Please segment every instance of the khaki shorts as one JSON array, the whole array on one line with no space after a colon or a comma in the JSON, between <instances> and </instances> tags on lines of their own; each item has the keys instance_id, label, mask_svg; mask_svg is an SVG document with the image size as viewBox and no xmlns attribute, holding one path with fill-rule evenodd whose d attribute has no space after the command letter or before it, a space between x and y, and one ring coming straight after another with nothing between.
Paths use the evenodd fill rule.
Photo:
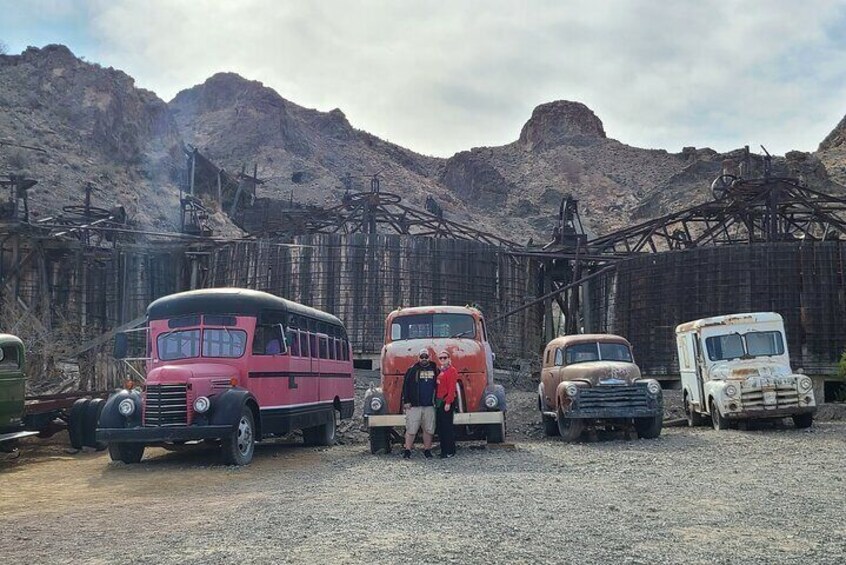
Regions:
<instances>
[{"instance_id":1,"label":"khaki shorts","mask_svg":"<svg viewBox=\"0 0 846 565\"><path fill-rule=\"evenodd\" d=\"M416 435L422 424L423 432L432 435L435 431L435 408L430 406L428 407L412 407L407 410L406 415L406 433L412 435Z\"/></svg>"}]
</instances>

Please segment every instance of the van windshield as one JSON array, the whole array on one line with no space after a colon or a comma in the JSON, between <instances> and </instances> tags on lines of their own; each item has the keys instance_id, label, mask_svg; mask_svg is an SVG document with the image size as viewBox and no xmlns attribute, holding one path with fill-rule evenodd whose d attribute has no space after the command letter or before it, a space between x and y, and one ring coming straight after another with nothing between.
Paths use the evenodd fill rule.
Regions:
<instances>
[{"instance_id":1,"label":"van windshield","mask_svg":"<svg viewBox=\"0 0 846 565\"><path fill-rule=\"evenodd\" d=\"M452 337L474 339L476 335L475 322L473 316L465 314L419 314L396 317L393 321L391 327L391 341L427 338L447 338Z\"/></svg>"},{"instance_id":2,"label":"van windshield","mask_svg":"<svg viewBox=\"0 0 846 565\"><path fill-rule=\"evenodd\" d=\"M782 355L784 351L784 345L781 332L775 331L765 332L748 332L744 334L736 333L718 336L713 336L706 338L706 343L709 359L713 361L728 360L751 357Z\"/></svg>"},{"instance_id":3,"label":"van windshield","mask_svg":"<svg viewBox=\"0 0 846 565\"><path fill-rule=\"evenodd\" d=\"M568 365L586 362L605 360L603 361L614 361L631 362L633 361L630 349L625 344L613 343L602 343L592 342L571 345L565 349L565 364Z\"/></svg>"}]
</instances>

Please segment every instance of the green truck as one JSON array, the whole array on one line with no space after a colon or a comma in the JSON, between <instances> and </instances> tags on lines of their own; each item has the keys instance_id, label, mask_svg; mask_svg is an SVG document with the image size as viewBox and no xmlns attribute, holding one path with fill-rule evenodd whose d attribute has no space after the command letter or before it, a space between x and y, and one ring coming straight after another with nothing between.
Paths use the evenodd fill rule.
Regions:
<instances>
[{"instance_id":1,"label":"green truck","mask_svg":"<svg viewBox=\"0 0 846 565\"><path fill-rule=\"evenodd\" d=\"M26 397L26 348L20 338L9 334L0 334L0 452L14 452L20 439L31 436L48 437L64 428L68 429L71 445L78 450L85 446L101 450L106 446L95 441L96 422L103 405L103 400L98 393L82 392Z\"/></svg>"}]
</instances>

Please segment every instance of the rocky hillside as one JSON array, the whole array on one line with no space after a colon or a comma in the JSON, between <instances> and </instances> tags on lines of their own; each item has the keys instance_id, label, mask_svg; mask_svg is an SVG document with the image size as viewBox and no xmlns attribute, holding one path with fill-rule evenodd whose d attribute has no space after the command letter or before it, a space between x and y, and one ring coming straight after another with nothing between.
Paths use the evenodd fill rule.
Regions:
<instances>
[{"instance_id":1,"label":"rocky hillside","mask_svg":"<svg viewBox=\"0 0 846 565\"><path fill-rule=\"evenodd\" d=\"M24 174L39 181L39 185L29 191L30 206L34 220L61 212L62 206L83 203L86 183L93 185L92 204L104 208L123 205L136 225L143 228L173 231L179 227L178 181L184 170L183 142L167 105L153 93L136 87L132 78L120 71L85 62L76 57L64 46L50 45L42 49L30 48L19 55L0 55L0 140L7 143L0 146L0 173ZM233 227L220 216L217 222L222 231L234 233ZM44 152L23 148L17 145L40 147Z\"/></svg>"},{"instance_id":2,"label":"rocky hillside","mask_svg":"<svg viewBox=\"0 0 846 565\"><path fill-rule=\"evenodd\" d=\"M446 217L520 242L548 240L561 198L570 193L580 200L583 219L590 233L603 233L646 218L658 216L710 197L710 184L726 164L739 163L740 151L721 154L709 149L687 148L680 153L632 147L607 137L601 119L579 102L557 101L537 106L513 142L503 146L474 148L445 159L420 155L353 127L339 108L326 113L301 107L258 82L227 72L215 75L202 84L182 91L167 105L153 93L135 87L133 79L122 72L79 60L64 46L50 46L0 58L0 141L43 147L45 153L0 144L0 172L25 173L41 181L30 195L35 217L56 213L63 205L81 203L86 182L94 185L94 204L104 207L122 204L140 227L172 230L178 226L178 189L184 166L183 144L190 143L230 172L257 165L259 177L266 180L257 196L323 205L337 205L345 189L369 190L371 178L378 173L382 191L400 194L408 203L422 207L429 194L445 209ZM817 188L843 190L830 179L846 182L846 119L824 140L816 154L793 152L775 161L776 172L798 175ZM216 215L215 227L218 235L238 232L223 214Z\"/></svg>"}]
</instances>

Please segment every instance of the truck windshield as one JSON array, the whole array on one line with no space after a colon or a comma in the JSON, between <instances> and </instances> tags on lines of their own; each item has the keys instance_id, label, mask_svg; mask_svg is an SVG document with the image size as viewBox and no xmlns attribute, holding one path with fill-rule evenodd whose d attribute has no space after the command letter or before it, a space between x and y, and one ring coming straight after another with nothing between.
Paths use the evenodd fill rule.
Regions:
<instances>
[{"instance_id":1,"label":"truck windshield","mask_svg":"<svg viewBox=\"0 0 846 565\"><path fill-rule=\"evenodd\" d=\"M594 342L571 345L567 347L565 355L565 364L568 365L586 362L605 360L607 361L633 362L630 348L624 344L612 343L598 343Z\"/></svg>"},{"instance_id":2,"label":"truck windshield","mask_svg":"<svg viewBox=\"0 0 846 565\"><path fill-rule=\"evenodd\" d=\"M202 330L202 357L233 358L241 357L245 351L247 336L243 330L223 328L210 328ZM172 331L161 334L157 337L158 358L165 361L200 357L201 349L201 329L196 329Z\"/></svg>"},{"instance_id":3,"label":"truck windshield","mask_svg":"<svg viewBox=\"0 0 846 565\"><path fill-rule=\"evenodd\" d=\"M706 337L706 346L710 360L714 361L738 359L744 357L752 357L782 355L784 351L784 345L781 332L776 331L748 332L744 334L736 333L719 336Z\"/></svg>"},{"instance_id":4,"label":"truck windshield","mask_svg":"<svg viewBox=\"0 0 846 565\"><path fill-rule=\"evenodd\" d=\"M421 314L396 317L393 321L391 328L391 340L394 341L410 339L459 337L472 339L476 337L475 322L471 315L461 314Z\"/></svg>"}]
</instances>

